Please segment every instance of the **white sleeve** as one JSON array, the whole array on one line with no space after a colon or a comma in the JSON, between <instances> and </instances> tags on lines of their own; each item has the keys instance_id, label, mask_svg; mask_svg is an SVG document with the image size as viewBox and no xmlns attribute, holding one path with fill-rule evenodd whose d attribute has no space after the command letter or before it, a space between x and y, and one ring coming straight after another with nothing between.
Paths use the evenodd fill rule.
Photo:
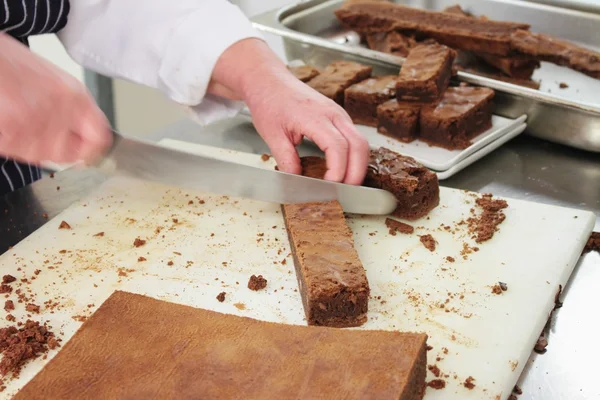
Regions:
<instances>
[{"instance_id":1,"label":"white sleeve","mask_svg":"<svg viewBox=\"0 0 600 400\"><path fill-rule=\"evenodd\" d=\"M191 107L198 122L209 123L217 119L234 115L241 109L242 103L206 94L213 69L220 55L231 45L243 39L252 37L261 38L238 7L225 0L72 0L67 26L57 34L70 56L83 67L106 76L124 79L158 89L175 102Z\"/></svg>"}]
</instances>

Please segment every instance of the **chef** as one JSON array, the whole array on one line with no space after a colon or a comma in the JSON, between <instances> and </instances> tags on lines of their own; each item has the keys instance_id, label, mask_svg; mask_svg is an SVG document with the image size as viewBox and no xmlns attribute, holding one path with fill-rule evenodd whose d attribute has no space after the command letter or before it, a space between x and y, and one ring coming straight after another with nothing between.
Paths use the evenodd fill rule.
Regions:
<instances>
[{"instance_id":1,"label":"chef","mask_svg":"<svg viewBox=\"0 0 600 400\"><path fill-rule=\"evenodd\" d=\"M0 196L41 178L39 163L46 160L58 163L89 162L100 156L111 144L110 126L83 84L27 50L27 38L34 34L56 33L72 58L84 67L106 76L124 79L158 89L175 102L187 106L196 120L204 124L235 115L245 103L251 111L256 128L269 147L281 170L291 173L300 173L299 159L295 148L304 137L310 138L325 152L328 169L326 179L360 185L365 174L368 158L368 145L343 109L295 78L277 56L272 52L239 9L225 0L3 0L0 4L0 156L0 192Z\"/></svg>"}]
</instances>

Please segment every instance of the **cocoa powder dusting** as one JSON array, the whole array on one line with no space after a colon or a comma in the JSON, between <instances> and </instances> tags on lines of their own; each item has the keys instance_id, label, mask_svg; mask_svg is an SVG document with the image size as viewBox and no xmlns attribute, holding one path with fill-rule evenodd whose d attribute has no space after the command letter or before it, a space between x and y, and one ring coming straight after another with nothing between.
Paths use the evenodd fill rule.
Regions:
<instances>
[{"instance_id":1,"label":"cocoa powder dusting","mask_svg":"<svg viewBox=\"0 0 600 400\"><path fill-rule=\"evenodd\" d=\"M18 328L14 326L0 329L0 351L4 357L0 362L0 375L7 376L10 372L14 376L18 375L22 367L28 360L37 358L41 355L47 353L49 349L58 347L59 343L53 332L49 331L47 326L35 321L27 320L23 326Z\"/></svg>"},{"instance_id":2,"label":"cocoa powder dusting","mask_svg":"<svg viewBox=\"0 0 600 400\"><path fill-rule=\"evenodd\" d=\"M435 250L436 246L436 241L433 237L432 235L428 234L420 236L420 240L423 245L430 251L432 252Z\"/></svg>"},{"instance_id":3,"label":"cocoa powder dusting","mask_svg":"<svg viewBox=\"0 0 600 400\"><path fill-rule=\"evenodd\" d=\"M251 290L257 291L263 289L267 286L267 280L261 275L255 276L257 275L252 275L249 280L248 284L248 288Z\"/></svg>"}]
</instances>

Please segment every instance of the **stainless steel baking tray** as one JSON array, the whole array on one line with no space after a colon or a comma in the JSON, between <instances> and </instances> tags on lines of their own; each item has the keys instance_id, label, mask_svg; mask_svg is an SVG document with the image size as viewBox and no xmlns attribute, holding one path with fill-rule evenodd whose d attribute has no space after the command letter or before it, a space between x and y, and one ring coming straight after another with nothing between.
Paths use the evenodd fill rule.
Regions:
<instances>
[{"instance_id":1,"label":"stainless steel baking tray","mask_svg":"<svg viewBox=\"0 0 600 400\"><path fill-rule=\"evenodd\" d=\"M534 90L464 72L458 72L457 80L492 88L497 92L495 113L512 119L524 114L528 115L528 134L588 151L600 152L600 81L566 68L543 62L542 67L535 72L533 79L541 82L541 90ZM346 59L373 65L375 74L398 73L403 58L367 49L361 45L357 34L342 27L332 12L342 5L343 0L311 0L288 6L253 17L255 27L265 32L283 37L286 54L289 60L299 59L321 68L335 59ZM415 7L437 10L459 3L463 8L476 15L486 15L494 19L530 23L532 31L547 33L600 51L600 15L516 0L402 0L395 2ZM560 89L559 83L568 83L568 88Z\"/></svg>"}]
</instances>

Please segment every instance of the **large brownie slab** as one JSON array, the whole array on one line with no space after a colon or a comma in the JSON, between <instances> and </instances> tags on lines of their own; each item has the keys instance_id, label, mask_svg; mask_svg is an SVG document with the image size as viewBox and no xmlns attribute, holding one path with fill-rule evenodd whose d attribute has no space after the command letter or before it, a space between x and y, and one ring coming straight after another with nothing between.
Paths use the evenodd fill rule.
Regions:
<instances>
[{"instance_id":1,"label":"large brownie slab","mask_svg":"<svg viewBox=\"0 0 600 400\"><path fill-rule=\"evenodd\" d=\"M397 76L381 76L367 79L363 81L350 86L345 92L344 108L352 119L354 123L364 125L377 127L377 107L395 96L396 92Z\"/></svg>"},{"instance_id":2,"label":"large brownie slab","mask_svg":"<svg viewBox=\"0 0 600 400\"><path fill-rule=\"evenodd\" d=\"M381 32L369 34L366 35L366 42L368 47L373 50L391 54L403 57L406 57L409 53L411 49L417 45L417 43L414 37L395 31L389 32Z\"/></svg>"},{"instance_id":3,"label":"large brownie slab","mask_svg":"<svg viewBox=\"0 0 600 400\"><path fill-rule=\"evenodd\" d=\"M493 126L491 120L493 109L494 90L488 88L480 87L452 87L447 89L438 103L426 105L421 109L420 120L420 139L450 149L463 149L471 145L469 140Z\"/></svg>"},{"instance_id":4,"label":"large brownie slab","mask_svg":"<svg viewBox=\"0 0 600 400\"><path fill-rule=\"evenodd\" d=\"M417 400L423 397L426 373L426 335L388 331L347 330L277 324L203 310L118 291L111 295L45 368L16 395L15 399L39 400L120 399L318 399L390 399Z\"/></svg>"},{"instance_id":5,"label":"large brownie slab","mask_svg":"<svg viewBox=\"0 0 600 400\"><path fill-rule=\"evenodd\" d=\"M412 101L429 102L437 100L448 86L452 73L452 67L456 54L454 50L442 45L433 43L431 44L420 44L412 49L402 66L400 71L396 88L396 96L399 101Z\"/></svg>"},{"instance_id":6,"label":"large brownie slab","mask_svg":"<svg viewBox=\"0 0 600 400\"><path fill-rule=\"evenodd\" d=\"M327 97L333 100L337 103L343 106L344 96L344 90L354 84L370 77L372 72L372 67L349 61L335 61L327 66L322 73L307 82L307 84Z\"/></svg>"},{"instance_id":7,"label":"large brownie slab","mask_svg":"<svg viewBox=\"0 0 600 400\"><path fill-rule=\"evenodd\" d=\"M382 147L371 151L369 165L364 185L389 191L394 194L399 203L393 214L398 217L413 220L420 218L426 215L433 209L439 205L439 184L437 175L410 157L404 156Z\"/></svg>"},{"instance_id":8,"label":"large brownie slab","mask_svg":"<svg viewBox=\"0 0 600 400\"><path fill-rule=\"evenodd\" d=\"M502 22L472 18L467 19L459 15L449 13L428 11L385 2L359 2L344 5L334 12L343 25L362 34L395 31L407 31L419 33L453 48L478 52L484 52L499 55L508 55L511 51L511 33L519 29L528 29L529 25L516 23Z\"/></svg>"}]
</instances>

